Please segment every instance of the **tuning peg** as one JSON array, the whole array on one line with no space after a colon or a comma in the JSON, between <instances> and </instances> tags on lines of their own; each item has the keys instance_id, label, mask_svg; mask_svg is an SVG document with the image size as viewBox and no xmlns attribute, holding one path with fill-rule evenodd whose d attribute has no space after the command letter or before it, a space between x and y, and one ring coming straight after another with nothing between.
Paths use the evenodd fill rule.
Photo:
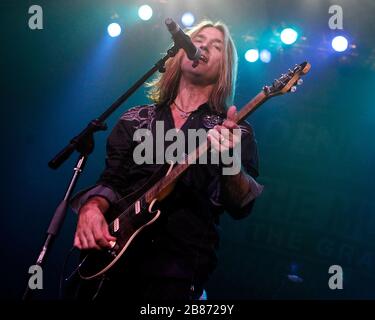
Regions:
<instances>
[{"instance_id":1,"label":"tuning peg","mask_svg":"<svg viewBox=\"0 0 375 320\"><path fill-rule=\"evenodd\" d=\"M303 83L303 79L299 79L297 82L297 85L302 85Z\"/></svg>"},{"instance_id":2,"label":"tuning peg","mask_svg":"<svg viewBox=\"0 0 375 320\"><path fill-rule=\"evenodd\" d=\"M265 86L264 85L263 90L267 96L268 95L271 93L271 90L269 86Z\"/></svg>"},{"instance_id":3,"label":"tuning peg","mask_svg":"<svg viewBox=\"0 0 375 320\"><path fill-rule=\"evenodd\" d=\"M293 94L295 91L297 91L297 87L296 86L292 86L290 90Z\"/></svg>"},{"instance_id":4,"label":"tuning peg","mask_svg":"<svg viewBox=\"0 0 375 320\"><path fill-rule=\"evenodd\" d=\"M293 70L289 69L288 70L288 75L293 75L294 74Z\"/></svg>"}]
</instances>

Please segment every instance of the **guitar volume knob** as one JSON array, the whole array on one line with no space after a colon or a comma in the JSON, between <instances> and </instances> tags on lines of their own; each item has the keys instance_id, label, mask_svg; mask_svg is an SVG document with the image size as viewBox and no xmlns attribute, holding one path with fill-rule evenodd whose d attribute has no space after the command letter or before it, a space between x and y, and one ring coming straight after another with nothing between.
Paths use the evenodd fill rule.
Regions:
<instances>
[{"instance_id":1,"label":"guitar volume knob","mask_svg":"<svg viewBox=\"0 0 375 320\"><path fill-rule=\"evenodd\" d=\"M116 245L116 241L109 241L109 243L111 247L111 249L114 249Z\"/></svg>"}]
</instances>

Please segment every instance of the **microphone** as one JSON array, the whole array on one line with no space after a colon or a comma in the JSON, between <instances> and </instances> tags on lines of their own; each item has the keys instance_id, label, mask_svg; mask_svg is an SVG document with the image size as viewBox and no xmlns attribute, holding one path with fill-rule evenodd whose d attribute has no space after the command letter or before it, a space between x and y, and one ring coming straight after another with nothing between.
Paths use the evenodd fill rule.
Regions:
<instances>
[{"instance_id":1,"label":"microphone","mask_svg":"<svg viewBox=\"0 0 375 320\"><path fill-rule=\"evenodd\" d=\"M200 49L195 46L192 42L190 37L186 34L183 31L179 25L170 18L165 19L165 23L168 29L171 34L174 41L180 48L184 49L186 53L188 58L195 61L199 60L201 57L201 53Z\"/></svg>"}]
</instances>

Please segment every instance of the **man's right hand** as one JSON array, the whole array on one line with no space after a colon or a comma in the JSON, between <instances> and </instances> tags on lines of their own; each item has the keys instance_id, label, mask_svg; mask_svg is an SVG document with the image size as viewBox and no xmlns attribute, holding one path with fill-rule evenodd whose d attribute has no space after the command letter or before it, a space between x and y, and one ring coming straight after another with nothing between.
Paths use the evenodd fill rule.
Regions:
<instances>
[{"instance_id":1,"label":"man's right hand","mask_svg":"<svg viewBox=\"0 0 375 320\"><path fill-rule=\"evenodd\" d=\"M107 222L106 221L103 213L109 208L109 203L103 197L95 197L90 199L87 203L82 206L79 212L79 216L74 241L74 246L82 250L85 249L96 249L111 248L110 241L116 241L116 238L110 235Z\"/></svg>"}]
</instances>

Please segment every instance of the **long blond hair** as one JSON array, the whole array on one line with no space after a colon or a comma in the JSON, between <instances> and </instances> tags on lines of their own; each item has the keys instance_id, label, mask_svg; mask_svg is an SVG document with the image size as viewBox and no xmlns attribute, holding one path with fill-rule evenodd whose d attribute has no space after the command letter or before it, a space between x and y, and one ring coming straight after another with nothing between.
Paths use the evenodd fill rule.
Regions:
<instances>
[{"instance_id":1,"label":"long blond hair","mask_svg":"<svg viewBox=\"0 0 375 320\"><path fill-rule=\"evenodd\" d=\"M237 51L227 26L221 22L214 23L208 20L204 20L193 28L186 32L189 36L193 37L205 28L209 27L213 27L222 32L224 40L224 54L220 64L219 78L214 86L208 101L210 107L212 111L220 113L225 112L227 106L233 102L237 73ZM166 71L160 75L147 85L152 88L148 91L148 97L154 102L158 104L171 104L177 96L181 73L181 62L183 54L181 49L176 56L168 60L165 65Z\"/></svg>"}]
</instances>

